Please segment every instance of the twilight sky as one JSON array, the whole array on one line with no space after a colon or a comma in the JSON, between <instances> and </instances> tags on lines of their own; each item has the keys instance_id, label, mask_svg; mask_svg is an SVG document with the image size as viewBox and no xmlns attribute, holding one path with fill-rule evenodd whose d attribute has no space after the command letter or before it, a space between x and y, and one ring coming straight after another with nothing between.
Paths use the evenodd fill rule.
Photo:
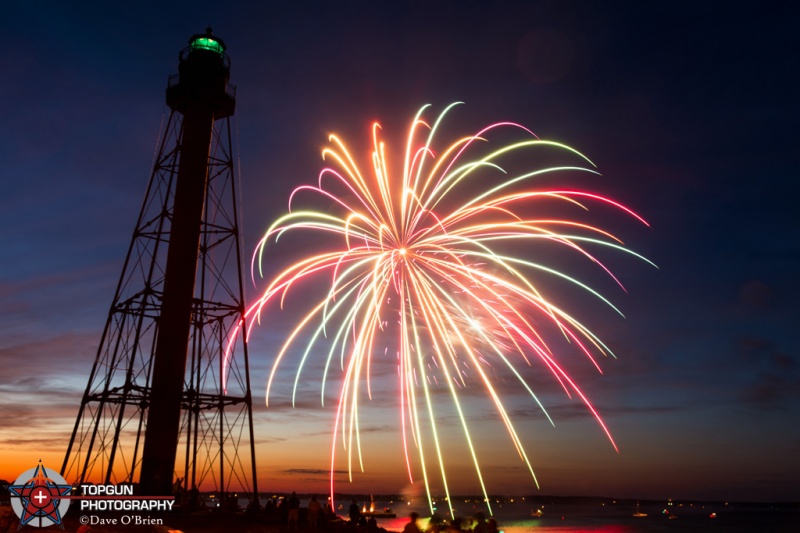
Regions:
<instances>
[{"instance_id":1,"label":"twilight sky","mask_svg":"<svg viewBox=\"0 0 800 533\"><path fill-rule=\"evenodd\" d=\"M145 190L161 122L168 112L163 92L189 37L211 25L228 46L237 99L235 116L247 258L268 224L285 211L288 195L296 185L315 182L328 133L338 132L360 156L369 148L370 123L379 120L389 141L400 142L417 108L431 102L438 111L454 100L467 103L453 112L453 138L500 120L520 122L544 138L569 144L593 159L602 175L591 187L632 207L652 224L650 229L609 220L629 246L658 264L658 270L621 255L608 262L629 292L603 288L627 318L575 301L583 319L619 356L603 363L603 376L579 361L573 373L604 418L621 450L617 455L586 410L556 394L545 395L557 426L546 426L519 397L509 400L545 494L800 501L800 427L796 423L800 408L800 213L794 205L800 188L792 156L797 150L797 9L789 4L631 3L440 0L432 2L284 2L201 2L121 3L94 10L91 3L15 3L6 9L1 57L3 117L0 134L0 478L13 479L40 459L60 465ZM265 490L325 490L333 409L318 405L318 376L310 373L299 408L290 409L291 385L276 387L268 409L261 400L274 349L294 317L277 311L255 332L250 345L261 487ZM393 397L378 397L365 408L366 472L341 491L399 491L405 488ZM532 482L485 405L475 404L470 415L482 439L488 488L493 493L536 493ZM464 456L465 474L453 492L478 492ZM294 375L290 363L280 371L287 384ZM452 444L453 465L465 451ZM268 269L290 260L277 254ZM249 300L258 293L248 279Z\"/></svg>"}]
</instances>

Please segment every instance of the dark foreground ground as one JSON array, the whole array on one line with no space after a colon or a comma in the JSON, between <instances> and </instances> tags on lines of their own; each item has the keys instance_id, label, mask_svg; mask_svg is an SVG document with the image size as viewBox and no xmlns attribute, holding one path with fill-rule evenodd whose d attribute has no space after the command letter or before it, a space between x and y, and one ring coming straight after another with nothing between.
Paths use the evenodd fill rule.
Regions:
<instances>
[{"instance_id":1,"label":"dark foreground ground","mask_svg":"<svg viewBox=\"0 0 800 533\"><path fill-rule=\"evenodd\" d=\"M228 516L212 514L196 515L182 515L178 513L143 513L139 514L106 512L87 515L73 509L62 519L65 532L95 533L165 533L181 531L185 533L194 532L221 532L234 531L244 533L285 533L285 529L277 525L258 521L256 517ZM19 521L10 506L1 506L0 511L0 533L14 533L18 531ZM21 531L60 531L57 525L51 525L41 529L30 526L23 527ZM106 523L82 524L82 521L100 522L101 518Z\"/></svg>"},{"instance_id":2,"label":"dark foreground ground","mask_svg":"<svg viewBox=\"0 0 800 533\"><path fill-rule=\"evenodd\" d=\"M709 519L706 514L681 515L678 520L670 520L653 514L645 518L619 517L608 519L593 517L572 517L546 516L534 522L528 521L523 525L507 524L500 528L508 533L526 533L530 532L551 533L746 533L800 533L800 510L793 508L768 512L747 510L722 514L716 519ZM130 514L106 512L91 515L83 514L77 509L72 509L63 519L63 530L54 525L40 529L29 525L22 528L21 533L39 531L43 533L61 531L76 533L287 533L286 524L280 524L261 514L230 514L218 513L184 514L179 512ZM343 522L335 522L316 530L301 527L298 533L389 533L384 530L373 532L358 530ZM19 520L9 505L0 505L0 533L18 532ZM92 515L95 522L103 519L106 523L82 524L82 520L92 522ZM137 516L142 523L136 524Z\"/></svg>"},{"instance_id":3,"label":"dark foreground ground","mask_svg":"<svg viewBox=\"0 0 800 533\"><path fill-rule=\"evenodd\" d=\"M264 515L250 515L241 513L233 515L220 513L183 514L178 512L154 513L125 513L107 512L87 514L72 508L63 518L63 531L79 533L206 533L226 532L247 533L287 533L286 526L270 521ZM10 506L4 504L0 509L0 533L17 533L20 522ZM51 532L60 531L59 527L52 524L45 528L24 526L21 531L34 531ZM318 529L316 533L329 533L343 532L347 529L338 524L332 524L323 529Z\"/></svg>"}]
</instances>

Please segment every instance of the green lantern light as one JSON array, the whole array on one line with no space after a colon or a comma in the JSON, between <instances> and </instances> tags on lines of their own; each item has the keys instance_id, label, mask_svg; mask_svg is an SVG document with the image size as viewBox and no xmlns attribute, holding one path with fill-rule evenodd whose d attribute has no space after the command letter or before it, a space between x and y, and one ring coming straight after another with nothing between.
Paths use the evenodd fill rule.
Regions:
<instances>
[{"instance_id":1,"label":"green lantern light","mask_svg":"<svg viewBox=\"0 0 800 533\"><path fill-rule=\"evenodd\" d=\"M195 50L199 49L212 51L220 54L224 54L224 45L218 40L208 36L197 36L190 43L190 47Z\"/></svg>"}]
</instances>

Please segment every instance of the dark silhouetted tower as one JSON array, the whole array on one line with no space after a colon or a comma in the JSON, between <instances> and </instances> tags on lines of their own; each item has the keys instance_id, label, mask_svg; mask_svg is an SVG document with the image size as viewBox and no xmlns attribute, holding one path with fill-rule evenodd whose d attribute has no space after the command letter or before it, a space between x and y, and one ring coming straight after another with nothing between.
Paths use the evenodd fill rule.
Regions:
<instances>
[{"instance_id":1,"label":"dark silhouetted tower","mask_svg":"<svg viewBox=\"0 0 800 533\"><path fill-rule=\"evenodd\" d=\"M183 487L257 494L248 352L245 334L240 334L229 352L227 342L232 331L243 321L244 301L230 122L235 106L235 88L229 84L230 66L223 41L212 34L210 27L205 34L194 35L179 56L179 74L169 78L166 101L171 110L139 217L61 472L69 482L140 482L140 494L165 495L172 493L175 478L182 478Z\"/></svg>"}]
</instances>

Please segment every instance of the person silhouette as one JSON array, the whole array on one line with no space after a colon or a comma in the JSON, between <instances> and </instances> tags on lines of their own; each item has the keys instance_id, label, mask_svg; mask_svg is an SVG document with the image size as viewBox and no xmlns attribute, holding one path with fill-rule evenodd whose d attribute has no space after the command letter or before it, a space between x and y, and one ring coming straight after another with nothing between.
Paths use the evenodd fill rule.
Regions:
<instances>
[{"instance_id":1,"label":"person silhouette","mask_svg":"<svg viewBox=\"0 0 800 533\"><path fill-rule=\"evenodd\" d=\"M349 517L354 526L359 523L358 522L361 516L361 512L357 503L354 499L349 508Z\"/></svg>"},{"instance_id":2,"label":"person silhouette","mask_svg":"<svg viewBox=\"0 0 800 533\"><path fill-rule=\"evenodd\" d=\"M487 533L487 526L483 512L479 512L475 514L476 524L473 529L473 533Z\"/></svg>"},{"instance_id":3,"label":"person silhouette","mask_svg":"<svg viewBox=\"0 0 800 533\"><path fill-rule=\"evenodd\" d=\"M291 529L298 530L298 520L300 503L297 497L295 492L293 492L287 502L288 510L288 516L287 529Z\"/></svg>"},{"instance_id":4,"label":"person silhouette","mask_svg":"<svg viewBox=\"0 0 800 533\"><path fill-rule=\"evenodd\" d=\"M418 525L417 526L418 513L412 512L410 515L410 519L403 529L403 533L422 533Z\"/></svg>"},{"instance_id":5,"label":"person silhouette","mask_svg":"<svg viewBox=\"0 0 800 533\"><path fill-rule=\"evenodd\" d=\"M311 499L308 504L308 513L307 518L309 527L312 529L316 529L318 525L319 516L321 511L321 506L318 500L316 495L312 495Z\"/></svg>"}]
</instances>

